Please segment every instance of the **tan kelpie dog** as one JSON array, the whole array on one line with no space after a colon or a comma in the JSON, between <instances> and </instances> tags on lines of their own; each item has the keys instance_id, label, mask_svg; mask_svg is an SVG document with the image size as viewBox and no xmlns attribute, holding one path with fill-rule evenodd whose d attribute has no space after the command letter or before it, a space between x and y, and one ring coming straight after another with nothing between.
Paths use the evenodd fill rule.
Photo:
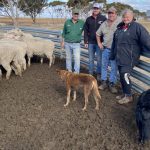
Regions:
<instances>
[{"instance_id":1,"label":"tan kelpie dog","mask_svg":"<svg viewBox=\"0 0 150 150\"><path fill-rule=\"evenodd\" d=\"M86 110L88 101L88 98L91 92L92 92L96 103L96 105L95 109L98 110L99 108L99 102L101 98L101 96L98 90L98 87L96 79L91 75L82 73L74 73L64 70L56 70L63 81L64 80L66 83L67 97L67 101L65 105L64 105L65 107L69 105L70 99L71 88L73 88L74 92L73 101L77 100L76 99L76 90L81 86L83 87L84 91L85 104L83 109L81 110Z\"/></svg>"}]
</instances>

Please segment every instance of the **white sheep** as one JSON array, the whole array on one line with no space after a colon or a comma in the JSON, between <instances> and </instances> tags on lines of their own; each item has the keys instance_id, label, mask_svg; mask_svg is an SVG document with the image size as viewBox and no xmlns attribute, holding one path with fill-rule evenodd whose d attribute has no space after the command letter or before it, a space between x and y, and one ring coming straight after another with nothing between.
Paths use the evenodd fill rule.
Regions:
<instances>
[{"instance_id":1,"label":"white sheep","mask_svg":"<svg viewBox=\"0 0 150 150\"><path fill-rule=\"evenodd\" d=\"M19 41L12 39L2 39L0 40L0 44L3 43L7 43L5 44L10 43L16 46L20 46L22 48L18 49L20 48L17 49L21 50L23 55L25 56L27 52L27 50L28 48L26 43L21 41ZM26 65L24 64L22 64L21 68L23 69L21 70L26 70ZM23 49L23 50L22 51L22 49Z\"/></svg>"},{"instance_id":2,"label":"white sheep","mask_svg":"<svg viewBox=\"0 0 150 150\"><path fill-rule=\"evenodd\" d=\"M15 30L8 31L8 32L5 36L5 38L11 38L22 41L26 43L28 48L27 50L28 62L28 66L30 66L31 62L31 57L34 55L42 56L43 58L44 54L49 60L49 65L50 67L53 62L54 64L54 58L55 58L53 54L55 43L50 40L46 40L41 38L33 37L31 34L22 32L20 29L13 29ZM43 59L42 57L41 59L41 63L43 63Z\"/></svg>"},{"instance_id":3,"label":"white sheep","mask_svg":"<svg viewBox=\"0 0 150 150\"><path fill-rule=\"evenodd\" d=\"M6 75L6 79L9 79L11 74L12 68L16 71L14 72L20 76L22 76L22 68L20 67L23 67L25 71L26 67L26 63L25 56L26 52L25 48L21 46L21 42L20 45L15 45L14 42L1 42L0 45L0 63L4 68L7 72ZM12 61L14 66L10 66L10 64Z\"/></svg>"}]
</instances>

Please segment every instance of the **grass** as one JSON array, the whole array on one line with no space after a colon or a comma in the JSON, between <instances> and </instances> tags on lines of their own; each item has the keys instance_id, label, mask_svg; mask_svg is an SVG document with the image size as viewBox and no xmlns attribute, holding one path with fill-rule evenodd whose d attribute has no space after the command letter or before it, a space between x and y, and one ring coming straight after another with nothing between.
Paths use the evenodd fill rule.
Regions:
<instances>
[{"instance_id":1,"label":"grass","mask_svg":"<svg viewBox=\"0 0 150 150\"><path fill-rule=\"evenodd\" d=\"M150 21L146 20L139 20L138 22L141 23L150 33Z\"/></svg>"},{"instance_id":2,"label":"grass","mask_svg":"<svg viewBox=\"0 0 150 150\"><path fill-rule=\"evenodd\" d=\"M31 18L20 18L18 19L19 25L25 26L29 26L40 27L49 29L54 30L59 30L63 28L63 23L64 25L65 19L63 18L37 18L36 20L36 24L33 24L33 22ZM139 24L140 22L150 33L150 20L138 20ZM0 23L11 24L12 24L12 20L10 18L6 18L2 17L0 19Z\"/></svg>"}]
</instances>

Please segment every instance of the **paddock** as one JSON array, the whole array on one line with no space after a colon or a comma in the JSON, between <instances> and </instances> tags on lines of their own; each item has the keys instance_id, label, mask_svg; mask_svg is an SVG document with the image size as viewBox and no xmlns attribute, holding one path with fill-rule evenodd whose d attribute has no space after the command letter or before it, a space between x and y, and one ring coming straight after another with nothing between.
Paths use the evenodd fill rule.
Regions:
<instances>
[{"instance_id":1,"label":"paddock","mask_svg":"<svg viewBox=\"0 0 150 150\"><path fill-rule=\"evenodd\" d=\"M116 102L115 96L108 91L100 91L102 99L99 111L94 110L95 102L93 96L90 96L88 108L85 112L81 110L84 104L83 94L82 90L78 91L77 96L77 102L71 102L67 108L62 107L66 101L66 94L65 85L58 76L55 69L65 69L65 61L57 58L54 65L50 68L48 68L48 63L41 64L39 63L32 63L31 67L25 71L22 78L17 76L13 73L10 80L6 80L4 79L0 81L0 150L127 150L125 149L134 150L141 150L142 146L138 144L138 136L135 119L135 114L136 96L134 96L134 102L123 106L118 105ZM86 69L82 68L81 71L87 73ZM149 149L147 144L144 149Z\"/></svg>"},{"instance_id":2,"label":"paddock","mask_svg":"<svg viewBox=\"0 0 150 150\"><path fill-rule=\"evenodd\" d=\"M48 63L46 59L44 59L44 64L40 64L38 59L32 59L31 67L26 70L21 78L12 73L10 80L5 80L5 73L3 70L3 78L0 82L0 150L127 150L125 149L134 150L148 150L150 146L148 142L144 147L138 144L138 135L135 118L135 108L137 100L137 93L149 88L150 82L150 63L149 59L150 57L149 53L144 52L138 67L136 67L132 75L132 79L134 80L134 84L133 88L136 92L134 95L134 101L131 103L123 106L119 105L115 99L116 95L111 94L108 90L100 92L102 96L102 100L100 103L100 111L95 111L95 102L93 96L90 96L87 111L83 112L82 108L84 104L84 96L82 90L77 91L77 102L71 102L67 108L62 107L66 101L66 92L65 85L58 76L55 69L65 69L65 59L60 59L61 54L60 51L60 31L52 31L22 27L23 31L31 33L35 36L53 40L56 44L55 49L55 54L57 58L54 65L50 68L48 67ZM81 43L82 50L81 57L81 72L87 73L86 68L88 64L88 58L87 50L83 48L83 43ZM12 27L4 27L0 29L4 31L12 29ZM61 56L65 56L64 51Z\"/></svg>"}]
</instances>

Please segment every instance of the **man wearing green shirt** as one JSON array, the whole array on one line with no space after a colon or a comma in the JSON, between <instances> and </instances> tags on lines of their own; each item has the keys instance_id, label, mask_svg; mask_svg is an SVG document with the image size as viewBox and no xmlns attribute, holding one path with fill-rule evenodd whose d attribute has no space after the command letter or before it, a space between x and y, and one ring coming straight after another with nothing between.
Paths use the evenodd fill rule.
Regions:
<instances>
[{"instance_id":1,"label":"man wearing green shirt","mask_svg":"<svg viewBox=\"0 0 150 150\"><path fill-rule=\"evenodd\" d=\"M65 46L66 56L66 68L67 70L73 72L71 71L78 73L80 72L80 45L83 29L84 23L83 21L79 19L79 10L75 9L72 12L72 18L67 20L64 25L62 36L62 38L61 47L64 48ZM74 68L73 70L72 63L72 56L74 56Z\"/></svg>"}]
</instances>

